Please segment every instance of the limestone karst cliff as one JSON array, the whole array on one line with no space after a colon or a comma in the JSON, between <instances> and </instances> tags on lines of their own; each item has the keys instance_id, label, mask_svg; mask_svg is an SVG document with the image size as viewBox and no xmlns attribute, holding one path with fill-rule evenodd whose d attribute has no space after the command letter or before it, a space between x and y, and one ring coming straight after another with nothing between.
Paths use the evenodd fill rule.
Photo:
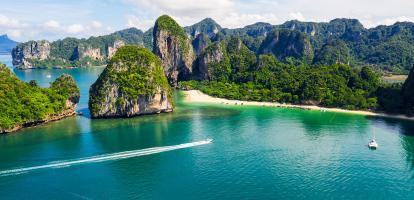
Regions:
<instances>
[{"instance_id":1,"label":"limestone karst cliff","mask_svg":"<svg viewBox=\"0 0 414 200\"><path fill-rule=\"evenodd\" d=\"M180 27L170 16L164 15L157 19L155 24L153 33L154 43L153 51L161 60L163 68L169 82L173 86L177 86L179 80L187 80L191 76L192 72L192 65L195 58L195 55L189 38L182 27Z\"/></svg>"},{"instance_id":2,"label":"limestone karst cliff","mask_svg":"<svg viewBox=\"0 0 414 200\"><path fill-rule=\"evenodd\" d=\"M13 65L18 66L19 66L24 69L26 69L34 67L32 61L35 60L44 60L50 57L51 46L50 42L46 41L47 40L43 40L41 41L31 41L21 44L17 45L12 51L13 63Z\"/></svg>"},{"instance_id":3,"label":"limestone karst cliff","mask_svg":"<svg viewBox=\"0 0 414 200\"><path fill-rule=\"evenodd\" d=\"M89 104L92 118L104 118L127 117L131 117L139 115L160 113L173 111L173 106L172 91L165 76L162 68L160 59L147 49L135 46L128 45L120 48L110 61L108 65L90 89Z\"/></svg>"}]
</instances>

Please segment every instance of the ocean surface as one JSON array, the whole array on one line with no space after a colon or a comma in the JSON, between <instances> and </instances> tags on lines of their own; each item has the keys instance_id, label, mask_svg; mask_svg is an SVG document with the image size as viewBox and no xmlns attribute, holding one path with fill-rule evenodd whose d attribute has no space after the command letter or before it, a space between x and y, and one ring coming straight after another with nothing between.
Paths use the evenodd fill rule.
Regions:
<instances>
[{"instance_id":1,"label":"ocean surface","mask_svg":"<svg viewBox=\"0 0 414 200\"><path fill-rule=\"evenodd\" d=\"M123 119L91 120L88 116L87 104L89 87L102 72L102 66L83 69L14 71L21 80L28 81L35 79L42 86L46 86L62 73L72 74L81 88L81 100L77 110L84 112L87 116L79 116L6 135L0 135L0 199L213 199L410 199L414 199L414 122L393 120L337 113L276 108L183 103L180 92L176 92L177 107L174 113ZM377 139L380 149L370 151L367 147L368 141L374 134ZM10 65L10 56L0 56L0 62ZM214 139L211 144L205 139Z\"/></svg>"}]
</instances>

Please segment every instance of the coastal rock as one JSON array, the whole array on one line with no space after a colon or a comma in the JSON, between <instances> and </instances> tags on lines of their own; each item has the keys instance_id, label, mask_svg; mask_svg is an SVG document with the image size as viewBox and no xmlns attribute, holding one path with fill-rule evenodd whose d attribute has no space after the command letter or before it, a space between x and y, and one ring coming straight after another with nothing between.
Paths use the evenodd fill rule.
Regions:
<instances>
[{"instance_id":1,"label":"coastal rock","mask_svg":"<svg viewBox=\"0 0 414 200\"><path fill-rule=\"evenodd\" d=\"M89 59L97 61L101 61L105 59L105 57L101 55L101 53L100 48L92 48L92 47L88 45L81 44L76 47L72 57L71 59L74 60L82 60ZM85 63L86 66L90 66L92 64L90 63Z\"/></svg>"},{"instance_id":2,"label":"coastal rock","mask_svg":"<svg viewBox=\"0 0 414 200\"><path fill-rule=\"evenodd\" d=\"M97 37L93 36L87 39L80 39L69 37L50 42L44 40L40 41L31 41L20 44L12 50L13 64L17 67L23 69L41 67L45 67L49 68L56 67L60 68L67 67L77 67L103 65L112 57L118 48L126 44L143 45L144 33L136 28L128 28L111 34Z\"/></svg>"},{"instance_id":3,"label":"coastal rock","mask_svg":"<svg viewBox=\"0 0 414 200\"><path fill-rule=\"evenodd\" d=\"M161 65L161 60L147 49L135 46L124 46L119 49L112 58L109 63L96 82L90 87L89 106L92 118L127 117L148 114L152 114L164 112L172 112L173 108L172 91L164 74Z\"/></svg>"},{"instance_id":4,"label":"coastal rock","mask_svg":"<svg viewBox=\"0 0 414 200\"><path fill-rule=\"evenodd\" d=\"M100 49L98 48L86 47L81 50L82 54L81 52L80 56L81 54L80 58L82 59L88 57L89 57L95 60L101 60L103 59L101 55Z\"/></svg>"},{"instance_id":5,"label":"coastal rock","mask_svg":"<svg viewBox=\"0 0 414 200\"><path fill-rule=\"evenodd\" d=\"M108 51L108 60L110 60L115 54L117 50L123 46L125 46L125 43L121 40L116 40L112 46L108 46L107 53Z\"/></svg>"},{"instance_id":6,"label":"coastal rock","mask_svg":"<svg viewBox=\"0 0 414 200\"><path fill-rule=\"evenodd\" d=\"M192 65L195 58L194 52L189 39L183 28L178 25L172 18L166 15L163 15L157 19L154 29L153 33L154 43L154 47L153 51L161 60L164 71L170 84L175 87L178 85L178 81L184 80L188 80L192 73Z\"/></svg>"},{"instance_id":7,"label":"coastal rock","mask_svg":"<svg viewBox=\"0 0 414 200\"><path fill-rule=\"evenodd\" d=\"M14 49L13 47L12 53L13 65L18 67L22 69L28 69L33 67L33 65L32 61L35 60L44 60L48 58L50 54L51 48L51 43L45 40L41 40L43 41L30 41L26 43L17 45Z\"/></svg>"}]
</instances>

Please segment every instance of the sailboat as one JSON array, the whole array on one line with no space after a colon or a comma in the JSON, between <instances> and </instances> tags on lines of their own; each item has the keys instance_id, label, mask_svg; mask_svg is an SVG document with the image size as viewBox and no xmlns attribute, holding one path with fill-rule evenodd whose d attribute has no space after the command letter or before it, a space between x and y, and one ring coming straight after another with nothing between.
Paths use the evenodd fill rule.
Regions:
<instances>
[{"instance_id":1,"label":"sailboat","mask_svg":"<svg viewBox=\"0 0 414 200\"><path fill-rule=\"evenodd\" d=\"M372 139L369 141L368 146L370 149L377 149L378 148L378 144L375 139L375 134Z\"/></svg>"}]
</instances>

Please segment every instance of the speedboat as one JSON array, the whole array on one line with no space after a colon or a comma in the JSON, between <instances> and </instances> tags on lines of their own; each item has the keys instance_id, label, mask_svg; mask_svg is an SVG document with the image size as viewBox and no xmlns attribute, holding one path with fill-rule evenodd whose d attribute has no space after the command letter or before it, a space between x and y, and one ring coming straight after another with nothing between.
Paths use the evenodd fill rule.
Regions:
<instances>
[{"instance_id":1,"label":"speedboat","mask_svg":"<svg viewBox=\"0 0 414 200\"><path fill-rule=\"evenodd\" d=\"M372 149L374 149L378 148L378 144L375 139L371 139L369 143L368 142L368 147Z\"/></svg>"}]
</instances>

